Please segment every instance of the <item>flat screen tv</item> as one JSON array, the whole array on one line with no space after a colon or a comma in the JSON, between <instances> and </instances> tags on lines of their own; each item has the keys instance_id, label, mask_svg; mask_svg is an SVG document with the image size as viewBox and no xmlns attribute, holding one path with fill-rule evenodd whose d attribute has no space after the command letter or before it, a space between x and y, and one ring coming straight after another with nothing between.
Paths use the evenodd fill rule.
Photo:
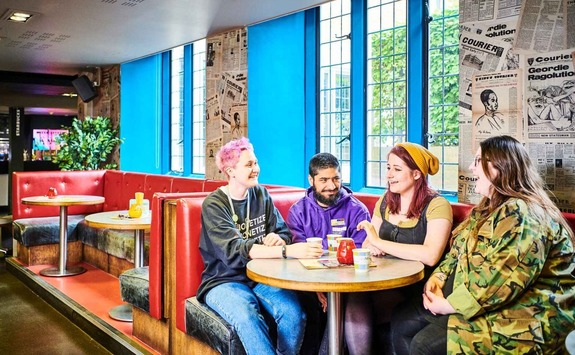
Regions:
<instances>
[{"instance_id":1,"label":"flat screen tv","mask_svg":"<svg viewBox=\"0 0 575 355\"><path fill-rule=\"evenodd\" d=\"M63 133L67 133L67 130L59 129L33 129L33 141L32 148L34 151L37 150L43 151L50 150L56 150L60 149L59 145L56 142L55 138Z\"/></svg>"}]
</instances>

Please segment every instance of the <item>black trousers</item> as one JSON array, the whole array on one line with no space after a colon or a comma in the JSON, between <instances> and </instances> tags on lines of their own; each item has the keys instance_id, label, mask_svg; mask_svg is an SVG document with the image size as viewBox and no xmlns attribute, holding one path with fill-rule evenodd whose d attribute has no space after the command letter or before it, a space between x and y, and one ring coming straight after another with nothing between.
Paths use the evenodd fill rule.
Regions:
<instances>
[{"instance_id":1,"label":"black trousers","mask_svg":"<svg viewBox=\"0 0 575 355\"><path fill-rule=\"evenodd\" d=\"M416 355L426 354L441 355L446 354L447 350L447 324L448 316L435 316L430 312L424 308L421 295L408 300L396 307L392 316L391 325L392 350L394 354L403 355L407 355L411 354Z\"/></svg>"}]
</instances>

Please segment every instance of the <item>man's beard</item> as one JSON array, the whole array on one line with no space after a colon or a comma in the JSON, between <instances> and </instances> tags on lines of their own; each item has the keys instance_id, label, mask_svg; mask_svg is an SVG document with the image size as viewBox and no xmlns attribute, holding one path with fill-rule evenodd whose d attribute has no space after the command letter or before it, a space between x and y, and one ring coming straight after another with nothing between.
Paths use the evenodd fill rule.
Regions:
<instances>
[{"instance_id":1,"label":"man's beard","mask_svg":"<svg viewBox=\"0 0 575 355\"><path fill-rule=\"evenodd\" d=\"M328 206L333 206L340 198L340 194L339 188L335 194L328 198L324 196L317 192L318 191L314 188L313 194L316 201Z\"/></svg>"}]
</instances>

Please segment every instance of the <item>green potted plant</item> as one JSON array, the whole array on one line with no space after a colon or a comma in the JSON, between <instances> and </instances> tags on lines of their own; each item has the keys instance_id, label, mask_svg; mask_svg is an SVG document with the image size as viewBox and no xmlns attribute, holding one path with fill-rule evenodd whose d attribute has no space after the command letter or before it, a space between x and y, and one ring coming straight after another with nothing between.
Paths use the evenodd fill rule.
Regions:
<instances>
[{"instance_id":1,"label":"green potted plant","mask_svg":"<svg viewBox=\"0 0 575 355\"><path fill-rule=\"evenodd\" d=\"M95 118L87 117L82 121L74 118L71 127L64 127L68 132L60 135L56 138L56 142L60 147L52 161L58 165L61 170L84 170L113 169L117 168L117 164L109 161L110 156L114 148L124 141L118 137L118 129L114 129L109 118L99 116Z\"/></svg>"}]
</instances>

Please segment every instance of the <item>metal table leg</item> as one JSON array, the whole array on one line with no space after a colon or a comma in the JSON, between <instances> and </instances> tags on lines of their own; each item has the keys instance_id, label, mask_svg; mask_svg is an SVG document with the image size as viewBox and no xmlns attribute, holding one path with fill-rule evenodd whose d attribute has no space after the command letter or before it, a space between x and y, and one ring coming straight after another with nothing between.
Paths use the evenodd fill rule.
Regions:
<instances>
[{"instance_id":1,"label":"metal table leg","mask_svg":"<svg viewBox=\"0 0 575 355\"><path fill-rule=\"evenodd\" d=\"M70 276L80 274L86 271L86 269L80 266L76 266L66 267L67 259L67 237L68 217L67 206L60 206L59 227L59 263L58 267L52 267L41 270L40 274L44 276L53 277Z\"/></svg>"}]
</instances>

